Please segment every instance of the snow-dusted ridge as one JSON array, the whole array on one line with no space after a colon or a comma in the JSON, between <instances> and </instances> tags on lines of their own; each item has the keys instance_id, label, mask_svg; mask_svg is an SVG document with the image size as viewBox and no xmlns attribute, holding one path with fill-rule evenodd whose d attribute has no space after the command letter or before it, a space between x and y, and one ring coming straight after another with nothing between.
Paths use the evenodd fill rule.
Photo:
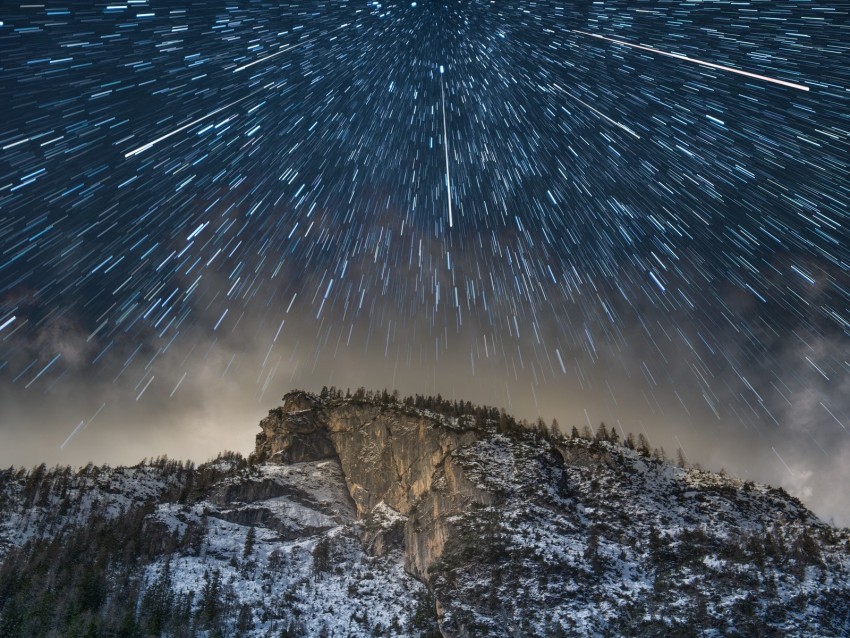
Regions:
<instances>
[{"instance_id":1,"label":"snow-dusted ridge","mask_svg":"<svg viewBox=\"0 0 850 638\"><path fill-rule=\"evenodd\" d=\"M403 402L386 395L344 397L332 392L322 396L292 392L265 421L250 460L231 453L197 467L160 459L134 468L91 468L76 474L66 469L0 473L0 550L8 554L0 573L0 635L10 626L27 635L39 635L39 623L66 623L63 635L83 634L90 625L108 636L126 630L166 636L422 636L850 636L850 532L826 525L786 492L654 458L646 446L623 445L608 434L566 437L520 427L502 412L418 397ZM85 547L85 563L74 553ZM50 613L38 605L50 599Z\"/></svg>"}]
</instances>

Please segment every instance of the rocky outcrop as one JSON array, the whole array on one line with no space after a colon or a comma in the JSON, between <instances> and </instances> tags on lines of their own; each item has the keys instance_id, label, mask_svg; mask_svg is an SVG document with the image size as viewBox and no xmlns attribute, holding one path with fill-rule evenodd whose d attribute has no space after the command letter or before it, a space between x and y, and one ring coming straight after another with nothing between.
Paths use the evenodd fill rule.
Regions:
<instances>
[{"instance_id":1,"label":"rocky outcrop","mask_svg":"<svg viewBox=\"0 0 850 638\"><path fill-rule=\"evenodd\" d=\"M611 468L617 467L621 464L604 448L589 448L555 444L551 446L551 453L558 456L556 458L566 465L574 467L595 468L603 466Z\"/></svg>"},{"instance_id":2,"label":"rocky outcrop","mask_svg":"<svg viewBox=\"0 0 850 638\"><path fill-rule=\"evenodd\" d=\"M286 463L294 463L319 460L336 457L335 447L327 435L327 430L320 421L321 414L317 409L319 405L317 398L303 392L294 392L286 395L282 406L270 411L268 416L260 422L261 432L256 438L255 454L258 459Z\"/></svg>"},{"instance_id":3,"label":"rocky outcrop","mask_svg":"<svg viewBox=\"0 0 850 638\"><path fill-rule=\"evenodd\" d=\"M283 404L262 420L255 453L258 458L287 463L311 461L334 457L339 460L348 489L361 519L368 520L378 509L385 513L387 508L398 515L392 527L397 530L403 520L403 538L407 571L427 582L429 568L440 556L452 528L451 519L475 504L487 505L493 501L493 495L467 479L463 469L451 456L454 451L470 445L483 436L484 432L464 422L394 403L386 404L351 401L327 401L303 391L285 395ZM366 544L378 551L397 533L388 535L386 525L366 525Z\"/></svg>"},{"instance_id":4,"label":"rocky outcrop","mask_svg":"<svg viewBox=\"0 0 850 638\"><path fill-rule=\"evenodd\" d=\"M355 506L347 492L341 468L337 459L286 466L265 466L259 470L259 474L243 480L223 480L211 493L207 501L216 507L214 516L237 524L260 526L275 530L283 539L294 539L343 525L355 519ZM273 467L277 467L281 471L275 472Z\"/></svg>"}]
</instances>

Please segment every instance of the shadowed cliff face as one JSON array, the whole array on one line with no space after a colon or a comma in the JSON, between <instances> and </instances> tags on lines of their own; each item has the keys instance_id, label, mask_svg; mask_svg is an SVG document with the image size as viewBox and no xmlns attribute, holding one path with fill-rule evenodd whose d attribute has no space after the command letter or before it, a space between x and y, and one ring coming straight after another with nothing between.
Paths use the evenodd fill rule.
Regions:
<instances>
[{"instance_id":1,"label":"shadowed cliff face","mask_svg":"<svg viewBox=\"0 0 850 638\"><path fill-rule=\"evenodd\" d=\"M466 511L473 504L486 505L492 503L493 495L469 481L460 465L451 457L451 453L480 439L485 434L470 423L420 410L408 409L398 404L387 406L370 403L325 401L308 393L294 392L286 395L283 405L261 421L255 454L261 459L291 463L338 457L351 496L361 519L369 519L377 508L390 508L403 527L406 568L417 577L426 581L429 567L440 557L451 527L449 519ZM371 547L380 548L387 542L384 538L366 538ZM377 526L375 534L383 535L385 527Z\"/></svg>"},{"instance_id":2,"label":"shadowed cliff face","mask_svg":"<svg viewBox=\"0 0 850 638\"><path fill-rule=\"evenodd\" d=\"M319 421L322 417L316 399L305 393L290 393L285 398L282 406L270 411L268 416L261 421L260 425L262 432L257 435L255 453L263 459L285 463L295 463L305 461L314 461L336 457L336 451L328 436L327 428Z\"/></svg>"}]
</instances>

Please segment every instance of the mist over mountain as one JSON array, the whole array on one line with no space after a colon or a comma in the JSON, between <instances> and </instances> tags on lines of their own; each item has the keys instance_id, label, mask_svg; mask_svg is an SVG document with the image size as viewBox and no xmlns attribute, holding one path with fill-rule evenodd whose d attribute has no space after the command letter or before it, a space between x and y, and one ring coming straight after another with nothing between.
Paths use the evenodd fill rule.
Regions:
<instances>
[{"instance_id":1,"label":"mist over mountain","mask_svg":"<svg viewBox=\"0 0 850 638\"><path fill-rule=\"evenodd\" d=\"M623 437L605 425L563 432L556 424L519 422L504 411L436 397L358 390L353 395L330 388L317 395L293 390L261 421L254 452L247 457L229 451L199 466L159 457L129 467L11 468L0 475L0 636L340 636L846 636L850 630L850 531L827 525L784 491L692 467L681 450L671 459L642 434Z\"/></svg>"}]
</instances>

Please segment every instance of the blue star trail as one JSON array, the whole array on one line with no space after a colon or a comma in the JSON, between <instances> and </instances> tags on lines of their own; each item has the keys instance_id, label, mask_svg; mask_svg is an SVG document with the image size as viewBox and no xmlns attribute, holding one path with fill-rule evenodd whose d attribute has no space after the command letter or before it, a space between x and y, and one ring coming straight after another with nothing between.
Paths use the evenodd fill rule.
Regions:
<instances>
[{"instance_id":1,"label":"blue star trail","mask_svg":"<svg viewBox=\"0 0 850 638\"><path fill-rule=\"evenodd\" d=\"M794 453L769 439L770 431L795 429L794 445L827 457L850 423L850 7L814 1L560 3L556 2L165 2L130 0L125 3L6 4L0 11L0 76L4 106L0 130L0 379L8 397L52 396L82 380L115 391L92 405L173 401L204 374L204 385L236 384L257 401L301 381L360 385L346 361L361 360L371 384L444 392L468 386L491 403L534 402L544 395L566 397L570 420L609 411L628 424L634 402L683 429L765 437L764 454L793 463ZM74 445L91 415L74 413L56 444Z\"/></svg>"}]
</instances>

